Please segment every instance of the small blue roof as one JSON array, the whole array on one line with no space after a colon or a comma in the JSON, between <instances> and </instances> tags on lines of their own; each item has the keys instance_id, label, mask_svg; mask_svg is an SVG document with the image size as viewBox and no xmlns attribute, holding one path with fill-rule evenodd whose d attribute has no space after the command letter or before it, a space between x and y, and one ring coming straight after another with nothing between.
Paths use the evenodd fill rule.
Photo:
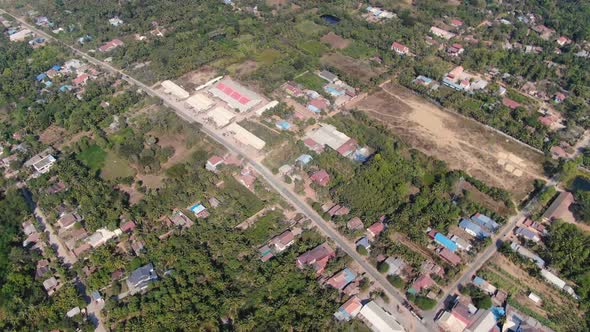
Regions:
<instances>
[{"instance_id":1,"label":"small blue roof","mask_svg":"<svg viewBox=\"0 0 590 332\"><path fill-rule=\"evenodd\" d=\"M356 244L358 246L362 246L369 249L370 245L369 241L367 237L363 237L357 241Z\"/></svg>"},{"instance_id":2,"label":"small blue roof","mask_svg":"<svg viewBox=\"0 0 590 332\"><path fill-rule=\"evenodd\" d=\"M355 273L351 270L349 268L345 268L343 271L344 273L344 277L346 282L349 283L353 281L356 277L356 273Z\"/></svg>"},{"instance_id":3,"label":"small blue roof","mask_svg":"<svg viewBox=\"0 0 590 332\"><path fill-rule=\"evenodd\" d=\"M321 111L321 110L314 106L310 104L308 106L307 104L307 109L315 113L320 113Z\"/></svg>"},{"instance_id":4,"label":"small blue roof","mask_svg":"<svg viewBox=\"0 0 590 332\"><path fill-rule=\"evenodd\" d=\"M301 154L295 161L305 165L312 161L313 159L313 157L311 155L307 154Z\"/></svg>"},{"instance_id":5,"label":"small blue roof","mask_svg":"<svg viewBox=\"0 0 590 332\"><path fill-rule=\"evenodd\" d=\"M423 76L424 75L420 75L415 79L420 80L428 84L430 84L433 80L431 78Z\"/></svg>"},{"instance_id":6,"label":"small blue roof","mask_svg":"<svg viewBox=\"0 0 590 332\"><path fill-rule=\"evenodd\" d=\"M288 130L291 126L287 121L281 120L276 123L276 126L280 129L284 130Z\"/></svg>"},{"instance_id":7,"label":"small blue roof","mask_svg":"<svg viewBox=\"0 0 590 332\"><path fill-rule=\"evenodd\" d=\"M58 71L61 70L62 67L58 65L54 65L51 69Z\"/></svg>"},{"instance_id":8,"label":"small blue roof","mask_svg":"<svg viewBox=\"0 0 590 332\"><path fill-rule=\"evenodd\" d=\"M200 203L196 203L196 204L190 207L189 210L191 210L193 213L197 214L207 209Z\"/></svg>"},{"instance_id":9,"label":"small blue roof","mask_svg":"<svg viewBox=\"0 0 590 332\"><path fill-rule=\"evenodd\" d=\"M434 238L436 242L437 242L451 251L454 252L457 250L457 244L442 234L441 233L437 233Z\"/></svg>"},{"instance_id":10,"label":"small blue roof","mask_svg":"<svg viewBox=\"0 0 590 332\"><path fill-rule=\"evenodd\" d=\"M72 89L72 86L70 85L62 85L59 90L62 92L68 91Z\"/></svg>"},{"instance_id":11,"label":"small blue roof","mask_svg":"<svg viewBox=\"0 0 590 332\"><path fill-rule=\"evenodd\" d=\"M51 87L53 85L52 81L45 81L44 83L46 87Z\"/></svg>"},{"instance_id":12,"label":"small blue roof","mask_svg":"<svg viewBox=\"0 0 590 332\"><path fill-rule=\"evenodd\" d=\"M48 76L44 73L42 73L38 75L37 74L36 79L37 81L41 81L47 77Z\"/></svg>"},{"instance_id":13,"label":"small blue roof","mask_svg":"<svg viewBox=\"0 0 590 332\"><path fill-rule=\"evenodd\" d=\"M480 277L476 276L473 280L473 284L478 285L478 286L483 284L486 281Z\"/></svg>"}]
</instances>

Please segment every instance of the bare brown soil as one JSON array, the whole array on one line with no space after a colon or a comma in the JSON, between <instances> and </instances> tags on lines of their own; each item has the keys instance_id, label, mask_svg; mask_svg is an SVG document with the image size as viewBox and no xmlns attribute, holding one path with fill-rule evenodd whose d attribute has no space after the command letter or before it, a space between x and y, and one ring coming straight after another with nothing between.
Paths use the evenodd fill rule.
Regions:
<instances>
[{"instance_id":1,"label":"bare brown soil","mask_svg":"<svg viewBox=\"0 0 590 332\"><path fill-rule=\"evenodd\" d=\"M360 80L364 82L368 82L371 78L379 75L384 72L382 69L380 70L372 66L367 63L354 58L337 53L330 53L332 54L327 54L321 57L320 61L322 64L334 67L341 71L349 74L356 77Z\"/></svg>"},{"instance_id":2,"label":"bare brown soil","mask_svg":"<svg viewBox=\"0 0 590 332\"><path fill-rule=\"evenodd\" d=\"M63 128L55 125L51 125L51 126L44 130L39 136L40 141L44 144L47 145L51 145L63 139L64 136L66 132L67 131Z\"/></svg>"},{"instance_id":3,"label":"bare brown soil","mask_svg":"<svg viewBox=\"0 0 590 332\"><path fill-rule=\"evenodd\" d=\"M195 88L218 76L216 69L209 66L204 66L196 70L188 73L178 78L178 83L180 83L186 90L190 92Z\"/></svg>"},{"instance_id":4,"label":"bare brown soil","mask_svg":"<svg viewBox=\"0 0 590 332\"><path fill-rule=\"evenodd\" d=\"M320 39L323 43L329 44L332 48L337 49L343 49L349 46L351 42L349 39L346 39L338 35L333 32L329 32Z\"/></svg>"},{"instance_id":5,"label":"bare brown soil","mask_svg":"<svg viewBox=\"0 0 590 332\"><path fill-rule=\"evenodd\" d=\"M427 154L444 161L453 169L462 169L471 175L491 185L503 188L511 192L518 202L532 190L532 181L536 178L544 178L542 167L543 155L507 138L475 121L443 110L426 100L413 94L407 89L388 83L379 91L348 106L367 112L371 116L387 124L405 142Z\"/></svg>"}]
</instances>

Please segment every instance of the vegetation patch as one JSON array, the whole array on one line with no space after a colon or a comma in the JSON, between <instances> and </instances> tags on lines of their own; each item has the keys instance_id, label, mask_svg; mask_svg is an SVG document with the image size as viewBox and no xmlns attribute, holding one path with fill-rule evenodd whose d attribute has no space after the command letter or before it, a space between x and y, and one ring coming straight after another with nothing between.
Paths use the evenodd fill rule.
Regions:
<instances>
[{"instance_id":1,"label":"vegetation patch","mask_svg":"<svg viewBox=\"0 0 590 332\"><path fill-rule=\"evenodd\" d=\"M315 40L309 40L300 44L299 47L307 53L313 56L319 57L320 56L327 51L327 49L325 45Z\"/></svg>"},{"instance_id":2,"label":"vegetation patch","mask_svg":"<svg viewBox=\"0 0 590 332\"><path fill-rule=\"evenodd\" d=\"M77 159L81 161L85 165L91 169L95 171L101 169L104 165L107 157L107 153L101 147L96 144L93 144L81 152L77 154Z\"/></svg>"},{"instance_id":3,"label":"vegetation patch","mask_svg":"<svg viewBox=\"0 0 590 332\"><path fill-rule=\"evenodd\" d=\"M114 180L118 178L124 178L136 175L134 171L130 166L127 160L118 156L114 151L108 151L104 162L104 166L101 170L101 177L107 180Z\"/></svg>"},{"instance_id":4,"label":"vegetation patch","mask_svg":"<svg viewBox=\"0 0 590 332\"><path fill-rule=\"evenodd\" d=\"M296 82L301 84L308 89L314 90L319 92L323 90L323 86L327 82L318 76L310 72L308 72L295 78Z\"/></svg>"}]
</instances>

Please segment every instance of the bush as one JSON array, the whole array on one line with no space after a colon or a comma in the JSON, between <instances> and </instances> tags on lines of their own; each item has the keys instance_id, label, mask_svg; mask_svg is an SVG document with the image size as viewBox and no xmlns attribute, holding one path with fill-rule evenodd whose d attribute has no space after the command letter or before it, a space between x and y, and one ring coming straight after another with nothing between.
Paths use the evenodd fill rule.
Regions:
<instances>
[{"instance_id":1,"label":"bush","mask_svg":"<svg viewBox=\"0 0 590 332\"><path fill-rule=\"evenodd\" d=\"M389 264L386 262L381 262L378 266L378 271L382 273L384 273L388 272L389 268Z\"/></svg>"},{"instance_id":2,"label":"bush","mask_svg":"<svg viewBox=\"0 0 590 332\"><path fill-rule=\"evenodd\" d=\"M387 280L395 287L399 289L402 289L405 285L404 281L398 276L396 275L390 275L392 276L387 276Z\"/></svg>"},{"instance_id":3,"label":"bush","mask_svg":"<svg viewBox=\"0 0 590 332\"><path fill-rule=\"evenodd\" d=\"M414 302L420 309L425 310L429 310L433 309L436 305L437 302L436 301L426 297L421 296L417 296Z\"/></svg>"},{"instance_id":4,"label":"bush","mask_svg":"<svg viewBox=\"0 0 590 332\"><path fill-rule=\"evenodd\" d=\"M368 254L368 252L366 248L362 246L357 246L356 250L357 250L358 253L364 256L367 256Z\"/></svg>"}]
</instances>

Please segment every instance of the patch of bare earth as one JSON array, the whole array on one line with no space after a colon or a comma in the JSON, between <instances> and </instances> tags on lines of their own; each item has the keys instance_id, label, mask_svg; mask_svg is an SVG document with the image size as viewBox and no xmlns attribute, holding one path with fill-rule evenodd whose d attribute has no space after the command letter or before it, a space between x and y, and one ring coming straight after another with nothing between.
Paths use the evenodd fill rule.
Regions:
<instances>
[{"instance_id":1,"label":"patch of bare earth","mask_svg":"<svg viewBox=\"0 0 590 332\"><path fill-rule=\"evenodd\" d=\"M218 76L217 70L212 67L208 66L204 66L196 70L190 72L178 78L178 82L189 92L195 88L201 85Z\"/></svg>"},{"instance_id":2,"label":"patch of bare earth","mask_svg":"<svg viewBox=\"0 0 590 332\"><path fill-rule=\"evenodd\" d=\"M338 35L333 32L330 32L320 38L321 42L328 44L331 48L338 49L343 49L349 46L351 42L351 41L342 37Z\"/></svg>"},{"instance_id":3,"label":"patch of bare earth","mask_svg":"<svg viewBox=\"0 0 590 332\"><path fill-rule=\"evenodd\" d=\"M174 154L163 164L160 166L164 169L167 169L176 164L185 161L195 149L186 147L186 140L184 135L164 135L162 136L158 136L158 145L162 147L172 147L174 150Z\"/></svg>"},{"instance_id":4,"label":"patch of bare earth","mask_svg":"<svg viewBox=\"0 0 590 332\"><path fill-rule=\"evenodd\" d=\"M379 91L349 105L348 108L356 108L385 123L405 142L427 154L444 161L453 169L461 169L493 186L501 187L513 193L515 200L520 201L532 190L532 181L536 178L545 179L542 167L543 155L516 142L492 130L473 120L443 110L426 100L413 94L407 89L388 83Z\"/></svg>"},{"instance_id":5,"label":"patch of bare earth","mask_svg":"<svg viewBox=\"0 0 590 332\"><path fill-rule=\"evenodd\" d=\"M128 194L129 196L129 201L130 205L134 205L138 203L145 195L137 190L131 185L126 185L118 184L118 189Z\"/></svg>"},{"instance_id":6,"label":"patch of bare earth","mask_svg":"<svg viewBox=\"0 0 590 332\"><path fill-rule=\"evenodd\" d=\"M63 151L65 147L70 146L75 143L79 141L82 137L92 137L92 132L90 131L86 131L84 132L80 132L62 141L57 147L58 150Z\"/></svg>"},{"instance_id":7,"label":"patch of bare earth","mask_svg":"<svg viewBox=\"0 0 590 332\"><path fill-rule=\"evenodd\" d=\"M371 78L379 75L385 71L383 69L372 66L368 63L357 59L337 53L330 53L332 54L327 54L321 57L320 62L325 65L333 67L352 76L356 77L363 82L369 82Z\"/></svg>"},{"instance_id":8,"label":"patch of bare earth","mask_svg":"<svg viewBox=\"0 0 590 332\"><path fill-rule=\"evenodd\" d=\"M46 145L51 145L63 139L64 136L66 132L67 131L63 128L55 125L51 125L46 129L39 135L39 138L42 143Z\"/></svg>"}]
</instances>

